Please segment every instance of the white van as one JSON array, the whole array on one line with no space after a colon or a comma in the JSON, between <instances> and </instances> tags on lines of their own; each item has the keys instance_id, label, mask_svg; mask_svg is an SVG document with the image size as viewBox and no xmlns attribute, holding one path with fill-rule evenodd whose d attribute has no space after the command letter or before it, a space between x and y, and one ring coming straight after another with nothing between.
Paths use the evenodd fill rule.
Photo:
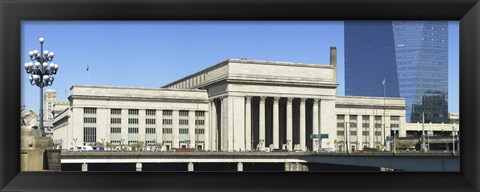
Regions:
<instances>
[{"instance_id":1,"label":"white van","mask_svg":"<svg viewBox=\"0 0 480 192\"><path fill-rule=\"evenodd\" d=\"M93 151L93 147L89 146L78 146L77 149L79 151Z\"/></svg>"}]
</instances>

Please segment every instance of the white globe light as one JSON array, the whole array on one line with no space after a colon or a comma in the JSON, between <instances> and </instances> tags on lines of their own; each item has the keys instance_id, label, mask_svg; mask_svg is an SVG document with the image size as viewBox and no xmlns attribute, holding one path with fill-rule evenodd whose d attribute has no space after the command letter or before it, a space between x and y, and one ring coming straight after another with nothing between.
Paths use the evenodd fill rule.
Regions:
<instances>
[{"instance_id":1,"label":"white globe light","mask_svg":"<svg viewBox=\"0 0 480 192\"><path fill-rule=\"evenodd\" d=\"M39 54L38 53L38 50L34 50L33 53L35 55Z\"/></svg>"},{"instance_id":2,"label":"white globe light","mask_svg":"<svg viewBox=\"0 0 480 192\"><path fill-rule=\"evenodd\" d=\"M58 64L55 64L54 69L58 69L59 68Z\"/></svg>"},{"instance_id":3,"label":"white globe light","mask_svg":"<svg viewBox=\"0 0 480 192\"><path fill-rule=\"evenodd\" d=\"M29 67L29 63L25 63L24 66L27 70Z\"/></svg>"},{"instance_id":4,"label":"white globe light","mask_svg":"<svg viewBox=\"0 0 480 192\"><path fill-rule=\"evenodd\" d=\"M54 63L50 63L49 67L52 68L53 68L55 64Z\"/></svg>"},{"instance_id":5,"label":"white globe light","mask_svg":"<svg viewBox=\"0 0 480 192\"><path fill-rule=\"evenodd\" d=\"M33 79L33 77L31 76L29 76L29 80L32 81Z\"/></svg>"},{"instance_id":6,"label":"white globe light","mask_svg":"<svg viewBox=\"0 0 480 192\"><path fill-rule=\"evenodd\" d=\"M48 75L44 75L43 78L45 81L48 81L50 77Z\"/></svg>"},{"instance_id":7,"label":"white globe light","mask_svg":"<svg viewBox=\"0 0 480 192\"><path fill-rule=\"evenodd\" d=\"M46 56L48 55L49 51L48 50L44 50L43 54Z\"/></svg>"},{"instance_id":8,"label":"white globe light","mask_svg":"<svg viewBox=\"0 0 480 192\"><path fill-rule=\"evenodd\" d=\"M43 43L45 39L42 37L40 37L39 40L40 43Z\"/></svg>"},{"instance_id":9,"label":"white globe light","mask_svg":"<svg viewBox=\"0 0 480 192\"><path fill-rule=\"evenodd\" d=\"M33 56L34 52L33 54L33 51L29 51L29 53L28 53L30 57Z\"/></svg>"},{"instance_id":10,"label":"white globe light","mask_svg":"<svg viewBox=\"0 0 480 192\"><path fill-rule=\"evenodd\" d=\"M48 63L47 62L43 62L43 66L45 69L48 65Z\"/></svg>"},{"instance_id":11,"label":"white globe light","mask_svg":"<svg viewBox=\"0 0 480 192\"><path fill-rule=\"evenodd\" d=\"M28 63L30 68L33 66L33 62L30 62Z\"/></svg>"},{"instance_id":12,"label":"white globe light","mask_svg":"<svg viewBox=\"0 0 480 192\"><path fill-rule=\"evenodd\" d=\"M40 63L39 62L35 62L35 67L38 68L40 67Z\"/></svg>"},{"instance_id":13,"label":"white globe light","mask_svg":"<svg viewBox=\"0 0 480 192\"><path fill-rule=\"evenodd\" d=\"M53 82L54 81L54 77L52 76L50 76L50 81Z\"/></svg>"},{"instance_id":14,"label":"white globe light","mask_svg":"<svg viewBox=\"0 0 480 192\"><path fill-rule=\"evenodd\" d=\"M53 58L54 54L54 52L49 52L48 57Z\"/></svg>"},{"instance_id":15,"label":"white globe light","mask_svg":"<svg viewBox=\"0 0 480 192\"><path fill-rule=\"evenodd\" d=\"M33 75L33 79L36 80L40 79L39 78L39 75Z\"/></svg>"}]
</instances>

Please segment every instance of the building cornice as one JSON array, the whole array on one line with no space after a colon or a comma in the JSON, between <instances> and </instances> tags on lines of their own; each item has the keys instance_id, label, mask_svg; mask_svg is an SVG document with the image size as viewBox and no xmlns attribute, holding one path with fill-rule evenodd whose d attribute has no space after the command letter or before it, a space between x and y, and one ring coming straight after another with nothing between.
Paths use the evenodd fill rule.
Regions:
<instances>
[{"instance_id":1,"label":"building cornice","mask_svg":"<svg viewBox=\"0 0 480 192\"><path fill-rule=\"evenodd\" d=\"M189 103L207 103L209 102L207 98L203 99L189 99L169 98L160 98L140 97L119 97L105 96L79 95L74 95L70 96L74 99L93 100L99 100L126 101L137 101L158 102L168 102Z\"/></svg>"},{"instance_id":2,"label":"building cornice","mask_svg":"<svg viewBox=\"0 0 480 192\"><path fill-rule=\"evenodd\" d=\"M366 109L380 109L397 110L406 110L406 106L386 106L380 105L382 106L376 105L369 105L351 104L335 104L336 108L349 108Z\"/></svg>"},{"instance_id":3,"label":"building cornice","mask_svg":"<svg viewBox=\"0 0 480 192\"><path fill-rule=\"evenodd\" d=\"M161 87L164 88L169 87L186 80L199 75L226 65L233 63L255 64L266 65L274 65L299 67L320 68L327 68L331 69L335 68L332 65L328 64L312 64L302 63L290 62L270 61L258 60L238 59L229 59L222 61L212 66L182 78Z\"/></svg>"}]
</instances>

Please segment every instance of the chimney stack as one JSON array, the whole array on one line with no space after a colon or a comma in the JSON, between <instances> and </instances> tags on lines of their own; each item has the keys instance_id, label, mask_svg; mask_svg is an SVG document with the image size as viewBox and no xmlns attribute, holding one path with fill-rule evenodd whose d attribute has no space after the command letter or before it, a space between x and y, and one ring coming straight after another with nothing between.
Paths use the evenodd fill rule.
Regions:
<instances>
[{"instance_id":1,"label":"chimney stack","mask_svg":"<svg viewBox=\"0 0 480 192\"><path fill-rule=\"evenodd\" d=\"M333 79L335 83L336 85L337 83L337 67L336 69L337 63L337 53L336 48L335 46L331 46L330 49L330 65L334 66L333 67ZM338 96L338 92L336 88L336 93Z\"/></svg>"}]
</instances>

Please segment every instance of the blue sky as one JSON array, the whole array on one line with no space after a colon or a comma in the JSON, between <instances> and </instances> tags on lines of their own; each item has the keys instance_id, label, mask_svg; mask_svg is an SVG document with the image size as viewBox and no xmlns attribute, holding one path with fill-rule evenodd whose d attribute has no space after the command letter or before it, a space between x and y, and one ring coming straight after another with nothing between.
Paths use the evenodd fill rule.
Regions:
<instances>
[{"instance_id":1,"label":"blue sky","mask_svg":"<svg viewBox=\"0 0 480 192\"><path fill-rule=\"evenodd\" d=\"M218 21L214 22L182 21L135 22L119 21L74 21L22 21L21 55L22 91L22 105L26 105L27 109L39 110L39 87L29 85L28 78L22 65L29 61L28 51L41 48L37 40L41 36L45 38L44 49L55 52L54 62L60 66L53 85L46 89L56 89L58 99L66 99L73 84L83 84L146 87L160 87L183 77L230 58L245 58L257 60L283 61L319 64L329 64L329 46L337 46L338 65L339 95L344 95L344 60L343 21L289 21L264 21L260 22L244 21ZM449 22L449 112L459 112L459 73L458 22ZM90 70L86 71L87 64Z\"/></svg>"}]
</instances>

